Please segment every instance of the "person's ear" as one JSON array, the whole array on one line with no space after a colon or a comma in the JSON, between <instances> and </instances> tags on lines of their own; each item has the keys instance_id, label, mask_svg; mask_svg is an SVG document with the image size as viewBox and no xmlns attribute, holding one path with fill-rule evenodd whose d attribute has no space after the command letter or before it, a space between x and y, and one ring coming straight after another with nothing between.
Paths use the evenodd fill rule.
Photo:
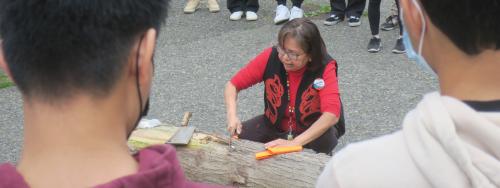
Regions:
<instances>
[{"instance_id":1,"label":"person's ear","mask_svg":"<svg viewBox=\"0 0 500 188\"><path fill-rule=\"evenodd\" d=\"M146 31L141 37L137 39L132 50L130 56L131 60L129 63L130 70L128 74L133 80L135 85L138 78L139 87L143 101L146 101L149 94L152 83L153 73L153 58L156 40L157 34L156 30L151 28Z\"/></svg>"},{"instance_id":2,"label":"person's ear","mask_svg":"<svg viewBox=\"0 0 500 188\"><path fill-rule=\"evenodd\" d=\"M142 42L140 47L139 58L139 83L141 87L141 90L148 91L148 93L152 82L154 66L153 61L154 52L156 43L157 31L154 29L148 29L148 30L145 34Z\"/></svg>"},{"instance_id":3,"label":"person's ear","mask_svg":"<svg viewBox=\"0 0 500 188\"><path fill-rule=\"evenodd\" d=\"M4 71L9 79L12 81L13 81L13 80L10 69L9 68L5 59L3 48L3 43L4 42L0 41L0 69Z\"/></svg>"},{"instance_id":4,"label":"person's ear","mask_svg":"<svg viewBox=\"0 0 500 188\"><path fill-rule=\"evenodd\" d=\"M424 11L422 7L417 0L400 0L400 4L402 11L402 17L404 24L404 29L406 29L412 43L412 44L417 45L420 40L420 38L422 34L422 30L424 26L423 24L425 24L423 21L425 20ZM414 50L418 50L418 46L413 46Z\"/></svg>"}]
</instances>

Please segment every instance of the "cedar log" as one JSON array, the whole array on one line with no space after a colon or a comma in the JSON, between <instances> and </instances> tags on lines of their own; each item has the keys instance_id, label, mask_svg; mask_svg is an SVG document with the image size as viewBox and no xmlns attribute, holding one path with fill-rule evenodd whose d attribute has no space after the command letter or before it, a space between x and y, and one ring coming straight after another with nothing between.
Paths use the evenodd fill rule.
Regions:
<instances>
[{"instance_id":1,"label":"cedar log","mask_svg":"<svg viewBox=\"0 0 500 188\"><path fill-rule=\"evenodd\" d=\"M324 166L330 157L324 154L317 154L307 149L301 152L290 153L274 156L270 158L256 161L255 156L257 152L264 151L264 147L262 143L245 140L239 140L233 139L234 149L230 149L228 143L228 137L224 137L196 131L189 144L185 146L176 146L177 154L187 178L196 182L201 182L242 187L276 187L280 188L299 187L313 187ZM170 138L178 127L166 126L163 125L152 129L138 129L133 133L129 142L132 150L136 150L154 144L159 144L163 143Z\"/></svg>"}]
</instances>

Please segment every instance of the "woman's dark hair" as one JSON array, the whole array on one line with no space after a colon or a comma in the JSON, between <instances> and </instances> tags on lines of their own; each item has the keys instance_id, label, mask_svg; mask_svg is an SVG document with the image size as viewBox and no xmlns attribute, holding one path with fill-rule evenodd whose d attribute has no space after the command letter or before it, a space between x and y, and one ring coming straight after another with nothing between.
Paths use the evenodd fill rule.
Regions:
<instances>
[{"instance_id":1,"label":"woman's dark hair","mask_svg":"<svg viewBox=\"0 0 500 188\"><path fill-rule=\"evenodd\" d=\"M281 47L283 47L286 38L291 37L297 41L303 51L310 56L311 62L307 64L308 70L312 71L316 71L326 65L323 62L327 56L327 53L325 44L316 25L311 21L307 19L303 18L299 18L290 21L285 24L280 30L278 36L278 42Z\"/></svg>"}]
</instances>

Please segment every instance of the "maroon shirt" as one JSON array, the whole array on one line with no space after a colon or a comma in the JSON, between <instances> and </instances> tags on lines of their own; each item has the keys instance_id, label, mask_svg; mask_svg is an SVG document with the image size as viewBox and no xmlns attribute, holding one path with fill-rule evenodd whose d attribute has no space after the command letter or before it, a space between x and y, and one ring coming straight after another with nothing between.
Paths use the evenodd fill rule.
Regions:
<instances>
[{"instance_id":1,"label":"maroon shirt","mask_svg":"<svg viewBox=\"0 0 500 188\"><path fill-rule=\"evenodd\" d=\"M134 156L139 164L139 169L137 173L119 178L107 183L95 186L99 188L117 188L121 187L134 188L194 188L217 187L221 187L222 186L207 185L191 182L186 179L182 169L176 156L175 148L169 145L157 145L142 150ZM15 167L10 164L2 164L0 167L0 188L25 188L29 187L20 173L18 173Z\"/></svg>"}]
</instances>

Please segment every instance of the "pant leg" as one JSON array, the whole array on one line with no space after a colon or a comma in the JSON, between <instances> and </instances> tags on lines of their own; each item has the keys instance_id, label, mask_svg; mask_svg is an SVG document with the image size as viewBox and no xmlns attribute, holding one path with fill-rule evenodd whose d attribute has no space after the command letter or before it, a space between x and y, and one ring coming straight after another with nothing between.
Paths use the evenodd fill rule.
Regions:
<instances>
[{"instance_id":1,"label":"pant leg","mask_svg":"<svg viewBox=\"0 0 500 188\"><path fill-rule=\"evenodd\" d=\"M399 10L398 6L399 0L395 0L395 3L392 3L391 8L391 16L395 17L399 15Z\"/></svg>"},{"instance_id":2,"label":"pant leg","mask_svg":"<svg viewBox=\"0 0 500 188\"><path fill-rule=\"evenodd\" d=\"M258 12L259 6L258 0L246 0L246 8L245 10L247 11Z\"/></svg>"},{"instance_id":3,"label":"pant leg","mask_svg":"<svg viewBox=\"0 0 500 188\"><path fill-rule=\"evenodd\" d=\"M228 9L231 13L239 11L242 11L242 6L241 8L242 2L242 0L227 0L227 7Z\"/></svg>"},{"instance_id":4,"label":"pant leg","mask_svg":"<svg viewBox=\"0 0 500 188\"><path fill-rule=\"evenodd\" d=\"M334 14L340 17L340 18L344 18L345 17L345 13L346 7L345 0L330 0L331 12L331 14Z\"/></svg>"},{"instance_id":5,"label":"pant leg","mask_svg":"<svg viewBox=\"0 0 500 188\"><path fill-rule=\"evenodd\" d=\"M286 0L277 0L277 5L282 5L286 6Z\"/></svg>"},{"instance_id":6,"label":"pant leg","mask_svg":"<svg viewBox=\"0 0 500 188\"><path fill-rule=\"evenodd\" d=\"M292 0L293 7L294 6L300 8L301 8L301 6L303 2L303 0Z\"/></svg>"},{"instance_id":7,"label":"pant leg","mask_svg":"<svg viewBox=\"0 0 500 188\"><path fill-rule=\"evenodd\" d=\"M365 8L366 2L366 0L348 0L348 5L346 9L346 16L348 17L352 16L361 17L362 14Z\"/></svg>"},{"instance_id":8,"label":"pant leg","mask_svg":"<svg viewBox=\"0 0 500 188\"><path fill-rule=\"evenodd\" d=\"M403 34L403 28L404 30L403 25L401 19L400 9L399 0L395 0L398 12L398 23L400 32L399 33L401 37Z\"/></svg>"},{"instance_id":9,"label":"pant leg","mask_svg":"<svg viewBox=\"0 0 500 188\"><path fill-rule=\"evenodd\" d=\"M370 28L372 35L378 35L379 33L380 15L380 10L381 0L369 0L368 14L369 20Z\"/></svg>"},{"instance_id":10,"label":"pant leg","mask_svg":"<svg viewBox=\"0 0 500 188\"><path fill-rule=\"evenodd\" d=\"M242 123L242 131L240 135L239 134L239 138L253 141L257 142L266 143L276 139L280 137L278 136L277 135L277 129L266 123L264 115L260 115L253 118Z\"/></svg>"},{"instance_id":11,"label":"pant leg","mask_svg":"<svg viewBox=\"0 0 500 188\"><path fill-rule=\"evenodd\" d=\"M335 127L331 127L322 135L313 141L309 143L304 146L306 148L312 149L316 152L321 153L325 153L331 155L332 152L338 143L338 135L337 130Z\"/></svg>"}]
</instances>

